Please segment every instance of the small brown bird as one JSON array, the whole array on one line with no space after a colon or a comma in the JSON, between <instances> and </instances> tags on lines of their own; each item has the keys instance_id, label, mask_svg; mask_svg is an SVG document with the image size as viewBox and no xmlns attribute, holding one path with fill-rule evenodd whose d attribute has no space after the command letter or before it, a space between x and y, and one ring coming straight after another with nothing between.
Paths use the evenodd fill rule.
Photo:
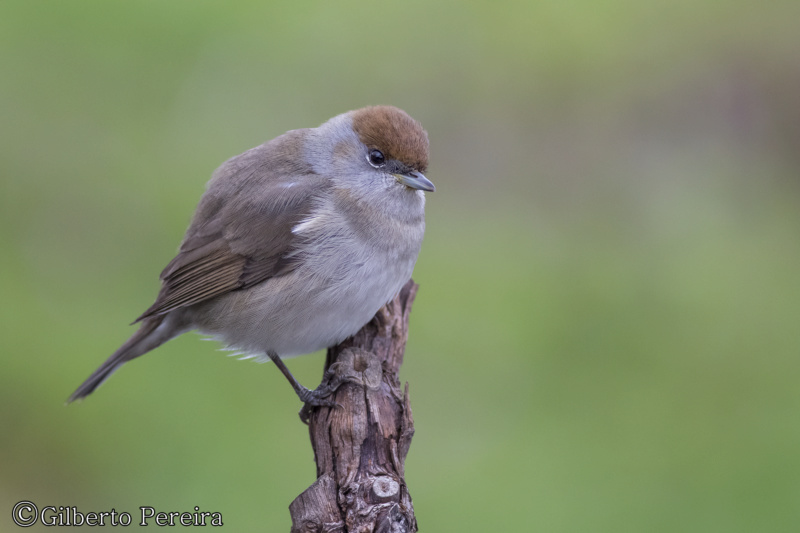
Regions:
<instances>
[{"instance_id":1,"label":"small brown bird","mask_svg":"<svg viewBox=\"0 0 800 533\"><path fill-rule=\"evenodd\" d=\"M69 402L86 397L123 364L194 328L221 341L227 348L262 360L271 359L285 373L303 402L322 404L327 391L310 391L296 382L280 359L328 348L354 334L391 300L410 277L423 240L425 191L435 191L434 186L424 175L428 162L428 137L422 126L403 111L391 106L372 106L338 115L317 128L294 130L228 160L212 176L176 256L161 273L162 286L155 303L137 319L141 327L70 396Z\"/></svg>"}]
</instances>

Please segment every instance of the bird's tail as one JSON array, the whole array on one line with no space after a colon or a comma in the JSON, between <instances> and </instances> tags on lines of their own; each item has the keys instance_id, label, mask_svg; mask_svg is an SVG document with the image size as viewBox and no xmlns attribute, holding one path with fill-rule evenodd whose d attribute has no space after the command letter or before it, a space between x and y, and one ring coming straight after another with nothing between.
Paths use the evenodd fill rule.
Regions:
<instances>
[{"instance_id":1,"label":"bird's tail","mask_svg":"<svg viewBox=\"0 0 800 533\"><path fill-rule=\"evenodd\" d=\"M83 398L90 394L115 372L123 364L159 346L168 340L184 332L170 323L170 318L163 315L149 318L143 321L139 329L117 350L78 387L68 399L67 404Z\"/></svg>"}]
</instances>

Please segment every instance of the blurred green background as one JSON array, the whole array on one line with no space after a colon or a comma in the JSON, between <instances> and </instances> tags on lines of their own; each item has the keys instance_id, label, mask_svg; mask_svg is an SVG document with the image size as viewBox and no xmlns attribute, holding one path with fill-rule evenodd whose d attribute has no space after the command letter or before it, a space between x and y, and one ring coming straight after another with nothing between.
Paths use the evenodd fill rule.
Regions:
<instances>
[{"instance_id":1,"label":"blurred green background","mask_svg":"<svg viewBox=\"0 0 800 533\"><path fill-rule=\"evenodd\" d=\"M185 335L126 367L83 403L64 407L64 400L134 329L126 325L151 304L158 290L158 273L173 255L209 175L222 161L289 129L315 126L337 114L369 104L389 103L402 107L426 126L431 140L430 176L438 191L428 197L428 231L414 277L420 285L402 377L409 381L417 432L405 465L421 531L796 532L800 524L800 64L800 1L653 1L358 2L62 1L6 0L0 4L0 309L0 531L12 531L10 508L19 500L91 511L136 511L146 505L165 511L220 511L230 531L289 531L288 503L314 481L314 462L297 400L276 369L227 357L195 335ZM324 359L320 353L288 362L303 383L318 384Z\"/></svg>"}]
</instances>

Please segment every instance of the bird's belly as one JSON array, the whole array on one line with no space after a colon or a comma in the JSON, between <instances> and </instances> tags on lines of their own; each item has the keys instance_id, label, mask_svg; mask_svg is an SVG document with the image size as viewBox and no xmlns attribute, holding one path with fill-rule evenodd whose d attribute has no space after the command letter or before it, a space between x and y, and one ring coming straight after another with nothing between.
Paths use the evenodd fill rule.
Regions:
<instances>
[{"instance_id":1,"label":"bird's belly","mask_svg":"<svg viewBox=\"0 0 800 533\"><path fill-rule=\"evenodd\" d=\"M367 258L352 253L334 262L342 268L332 270L329 256L327 264L306 264L285 275L270 279L247 290L234 291L210 302L198 311L194 321L201 332L213 336L234 351L263 359L267 351L273 351L283 358L310 353L337 344L355 333L374 316L379 309L396 295L411 275L417 254L410 254L403 258L395 254L391 257L373 254ZM214 312L205 312L212 306Z\"/></svg>"}]
</instances>

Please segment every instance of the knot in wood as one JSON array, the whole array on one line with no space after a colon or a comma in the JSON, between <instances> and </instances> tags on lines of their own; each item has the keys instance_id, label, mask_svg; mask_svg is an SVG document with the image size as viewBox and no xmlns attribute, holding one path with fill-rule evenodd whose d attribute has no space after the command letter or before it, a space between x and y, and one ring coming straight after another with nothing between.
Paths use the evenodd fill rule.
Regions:
<instances>
[{"instance_id":1,"label":"knot in wood","mask_svg":"<svg viewBox=\"0 0 800 533\"><path fill-rule=\"evenodd\" d=\"M400 488L400 484L390 476L380 476L375 478L372 485L372 493L377 503L382 503L398 499Z\"/></svg>"},{"instance_id":2,"label":"knot in wood","mask_svg":"<svg viewBox=\"0 0 800 533\"><path fill-rule=\"evenodd\" d=\"M331 367L334 371L335 379L341 383L350 382L365 386L368 390L375 390L379 389L383 373L381 362L379 358L372 353L359 348L348 348L343 351Z\"/></svg>"}]
</instances>

